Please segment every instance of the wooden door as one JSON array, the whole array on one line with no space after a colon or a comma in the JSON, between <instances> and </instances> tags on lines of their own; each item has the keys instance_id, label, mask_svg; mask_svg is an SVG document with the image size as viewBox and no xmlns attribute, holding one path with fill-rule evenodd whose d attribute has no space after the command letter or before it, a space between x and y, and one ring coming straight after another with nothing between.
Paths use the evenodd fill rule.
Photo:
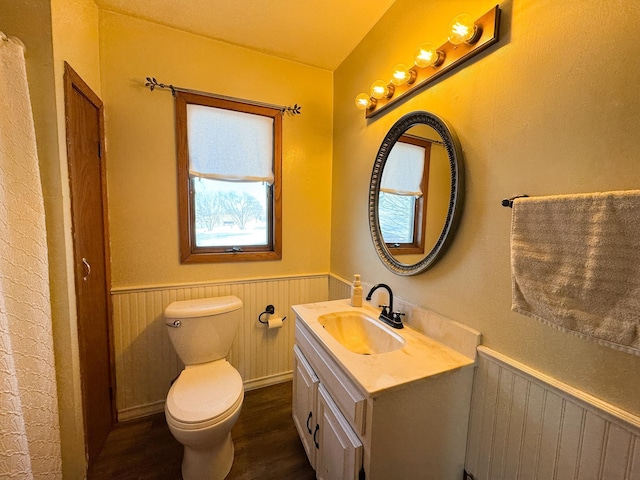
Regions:
<instances>
[{"instance_id":1,"label":"wooden door","mask_svg":"<svg viewBox=\"0 0 640 480\"><path fill-rule=\"evenodd\" d=\"M86 448L90 466L95 461L103 446L115 419L113 359L112 346L108 236L106 205L106 181L103 153L103 103L70 66L65 63L65 101L67 146L71 202L79 349Z\"/></svg>"}]
</instances>

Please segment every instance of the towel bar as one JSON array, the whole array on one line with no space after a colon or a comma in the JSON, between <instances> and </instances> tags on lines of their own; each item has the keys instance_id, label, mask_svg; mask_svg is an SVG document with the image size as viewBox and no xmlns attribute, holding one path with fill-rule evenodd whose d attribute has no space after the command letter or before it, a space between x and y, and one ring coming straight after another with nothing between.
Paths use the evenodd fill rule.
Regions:
<instances>
[{"instance_id":1,"label":"towel bar","mask_svg":"<svg viewBox=\"0 0 640 480\"><path fill-rule=\"evenodd\" d=\"M503 199L501 203L502 206L512 208L513 204L513 201L518 198L522 198L527 197L529 196L525 194L520 194L522 195L517 195L508 199Z\"/></svg>"}]
</instances>

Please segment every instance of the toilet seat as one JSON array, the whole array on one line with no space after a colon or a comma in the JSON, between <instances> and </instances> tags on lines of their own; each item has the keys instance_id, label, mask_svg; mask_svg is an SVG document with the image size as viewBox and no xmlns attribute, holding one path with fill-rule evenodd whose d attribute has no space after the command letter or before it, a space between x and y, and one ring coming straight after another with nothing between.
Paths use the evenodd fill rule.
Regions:
<instances>
[{"instance_id":1,"label":"toilet seat","mask_svg":"<svg viewBox=\"0 0 640 480\"><path fill-rule=\"evenodd\" d=\"M239 372L223 359L208 363L186 366L172 386L168 394L165 407L168 422L178 428L185 430L201 429L221 422L235 413L241 407L243 400L243 383Z\"/></svg>"}]
</instances>

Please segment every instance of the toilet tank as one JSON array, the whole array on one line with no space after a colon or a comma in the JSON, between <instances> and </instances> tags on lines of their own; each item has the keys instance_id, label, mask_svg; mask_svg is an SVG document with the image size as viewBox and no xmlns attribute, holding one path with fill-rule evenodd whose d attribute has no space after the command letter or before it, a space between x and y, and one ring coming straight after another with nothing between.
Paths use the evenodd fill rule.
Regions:
<instances>
[{"instance_id":1,"label":"toilet tank","mask_svg":"<svg viewBox=\"0 0 640 480\"><path fill-rule=\"evenodd\" d=\"M225 358L229 352L237 332L242 314L242 301L234 295L173 302L167 307L164 314L166 327L171 341L179 357L185 365L199 364Z\"/></svg>"}]
</instances>

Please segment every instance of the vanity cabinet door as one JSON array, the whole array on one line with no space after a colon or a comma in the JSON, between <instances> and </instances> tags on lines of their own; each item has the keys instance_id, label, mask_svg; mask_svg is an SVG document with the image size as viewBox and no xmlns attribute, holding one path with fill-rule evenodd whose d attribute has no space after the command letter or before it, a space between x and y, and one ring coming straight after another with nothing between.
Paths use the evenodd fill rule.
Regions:
<instances>
[{"instance_id":1,"label":"vanity cabinet door","mask_svg":"<svg viewBox=\"0 0 640 480\"><path fill-rule=\"evenodd\" d=\"M294 346L293 394L292 413L294 423L297 429L302 442L312 467L315 468L316 452L314 440L314 434L317 425L316 402L319 380L315 373L297 346Z\"/></svg>"},{"instance_id":2,"label":"vanity cabinet door","mask_svg":"<svg viewBox=\"0 0 640 480\"><path fill-rule=\"evenodd\" d=\"M316 455L316 474L318 480L357 480L362 466L363 445L335 404L322 384L318 387L318 420L319 429L314 439L317 450Z\"/></svg>"}]
</instances>

